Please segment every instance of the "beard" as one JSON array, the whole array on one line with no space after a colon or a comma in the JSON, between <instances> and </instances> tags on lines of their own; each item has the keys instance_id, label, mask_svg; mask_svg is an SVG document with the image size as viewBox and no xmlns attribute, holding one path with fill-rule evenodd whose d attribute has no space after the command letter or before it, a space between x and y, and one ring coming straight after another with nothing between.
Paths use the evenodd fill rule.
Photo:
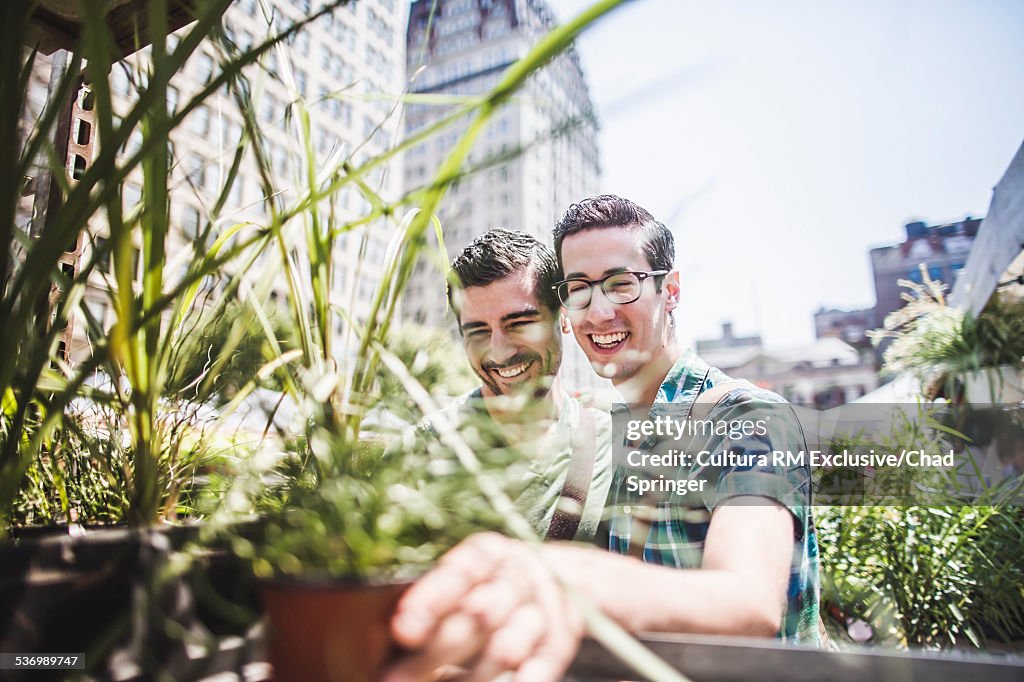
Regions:
<instances>
[{"instance_id":1,"label":"beard","mask_svg":"<svg viewBox=\"0 0 1024 682\"><path fill-rule=\"evenodd\" d=\"M554 377L560 367L561 357L561 348L547 352L544 356L534 352L523 352L516 355L504 363L486 363L482 365L481 371L476 371L477 375L494 396L512 397L517 395L537 400L545 398L550 392ZM504 386L494 378L492 371L515 366L529 362L531 366L527 371L532 371L532 366L538 367L536 378L525 380L512 386Z\"/></svg>"}]
</instances>

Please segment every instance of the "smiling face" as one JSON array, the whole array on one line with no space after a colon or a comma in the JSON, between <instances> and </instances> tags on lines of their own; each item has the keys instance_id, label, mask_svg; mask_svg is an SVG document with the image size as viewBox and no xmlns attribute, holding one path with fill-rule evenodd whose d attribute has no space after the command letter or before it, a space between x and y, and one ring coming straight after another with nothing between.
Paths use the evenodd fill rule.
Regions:
<instances>
[{"instance_id":1,"label":"smiling face","mask_svg":"<svg viewBox=\"0 0 1024 682\"><path fill-rule=\"evenodd\" d=\"M584 309L565 311L571 323L574 335L598 374L618 385L640 375L645 368L652 368L652 380L664 378L663 365L670 367L675 358L674 340L669 314L677 305L679 292L678 273L674 271L662 278L659 292L653 277L642 281L641 295L636 301L626 304L612 304L598 285L593 290L590 306ZM569 235L561 242L561 258L566 279L577 277L595 281L614 273L628 270L645 272L654 270L643 251L643 232L618 226L589 229Z\"/></svg>"},{"instance_id":2,"label":"smiling face","mask_svg":"<svg viewBox=\"0 0 1024 682\"><path fill-rule=\"evenodd\" d=\"M500 396L540 398L547 394L561 361L561 342L557 315L538 301L535 291L536 278L528 267L484 286L471 286L454 293L454 302L464 346L471 366L483 383L482 392L485 398Z\"/></svg>"}]
</instances>

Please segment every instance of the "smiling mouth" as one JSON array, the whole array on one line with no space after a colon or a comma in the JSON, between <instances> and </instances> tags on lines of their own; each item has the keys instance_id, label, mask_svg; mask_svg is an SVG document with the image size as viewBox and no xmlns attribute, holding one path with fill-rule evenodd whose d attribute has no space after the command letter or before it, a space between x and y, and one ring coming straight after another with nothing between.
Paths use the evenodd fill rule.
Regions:
<instances>
[{"instance_id":1,"label":"smiling mouth","mask_svg":"<svg viewBox=\"0 0 1024 682\"><path fill-rule=\"evenodd\" d=\"M623 345L630 335L628 332L622 331L605 334L592 334L588 335L593 346L599 350L605 352L613 352L619 349Z\"/></svg>"},{"instance_id":2,"label":"smiling mouth","mask_svg":"<svg viewBox=\"0 0 1024 682\"><path fill-rule=\"evenodd\" d=\"M532 365L532 361L530 361L507 367L495 368L491 370L503 379L507 380L516 378L525 373L528 368Z\"/></svg>"}]
</instances>

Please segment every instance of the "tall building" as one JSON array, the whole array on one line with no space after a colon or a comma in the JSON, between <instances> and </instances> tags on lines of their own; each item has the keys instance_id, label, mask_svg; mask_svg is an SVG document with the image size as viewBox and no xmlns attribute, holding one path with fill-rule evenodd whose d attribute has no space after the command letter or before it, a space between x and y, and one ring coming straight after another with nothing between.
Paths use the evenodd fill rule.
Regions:
<instances>
[{"instance_id":1,"label":"tall building","mask_svg":"<svg viewBox=\"0 0 1024 682\"><path fill-rule=\"evenodd\" d=\"M585 78L576 51L570 48L537 73L512 101L496 112L471 154L469 166L474 169L449 190L439 212L449 257L477 236L494 227L523 230L550 244L553 224L571 203L596 192L600 171L596 136L597 126ZM407 35L407 70L414 93L421 95L468 96L486 93L498 83L508 67L527 52L557 21L543 0L417 0L411 4ZM424 326L454 328L446 306L443 275L437 259L424 258L418 263L407 293L402 315ZM405 159L405 186L407 191L432 183L437 168L467 127L463 119L409 150ZM568 342L562 378L571 389L591 388L597 380L580 350ZM453 105L421 102L406 106L405 130L410 136L447 114Z\"/></svg>"},{"instance_id":2,"label":"tall building","mask_svg":"<svg viewBox=\"0 0 1024 682\"><path fill-rule=\"evenodd\" d=\"M351 158L356 165L400 141L400 118L394 106L405 85L404 43L407 4L396 0L359 0L312 22L280 48L267 52L260 68L251 67L245 73L253 85L253 105L258 127L258 141L270 163L271 194L264 190L251 149L246 153L221 215L224 224L247 220L266 225L272 201L285 206L300 195L305 169L292 104L300 96L309 104L312 121L311 135L319 169L324 169L329 158ZM232 97L222 88L191 113L172 135L169 254L179 253L191 247L201 254L206 246L198 240L209 219L242 131L242 116ZM348 312L358 319L368 313L372 292L380 276L390 234L384 222L340 237L334 255L333 285L338 301L353 302ZM265 14L259 0L237 0L223 16L224 36L243 50L262 41L316 10L321 3L308 0L264 0L270 16ZM173 109L187 101L218 73L225 45L206 40L171 81L168 106ZM147 59L145 50L114 66L109 77L117 112L129 108L143 78L139 66ZM112 323L107 264L100 264L85 295L85 304L106 326ZM387 201L400 198L402 187L401 159L397 159L367 177L368 184ZM332 207L337 222L365 215L370 204L354 189L341 190ZM122 187L126 211L143 199L140 173L135 172ZM91 259L93 247L108 237L105 225L93 223L80 253L84 263ZM45 93L46 77L42 76L31 98L34 104L25 115L30 117ZM76 333L71 356L80 355L89 342L83 333ZM274 294L286 294L284 279L273 282ZM128 152L142 141L138 131L129 143ZM169 37L169 49L178 43L175 36ZM343 320L338 317L335 332L340 333ZM190 24L177 33L178 37L192 29Z\"/></svg>"},{"instance_id":3,"label":"tall building","mask_svg":"<svg viewBox=\"0 0 1024 682\"><path fill-rule=\"evenodd\" d=\"M897 281L904 279L920 283L923 279L921 269L923 265L930 279L941 281L947 285L947 291L951 291L959 274L964 267L982 220L968 217L962 221L940 225L929 226L922 222L912 222L905 225L906 239L898 244L871 249L870 255L876 294L876 304L874 310L874 327L881 327L886 316L904 305L901 295L905 290Z\"/></svg>"}]
</instances>

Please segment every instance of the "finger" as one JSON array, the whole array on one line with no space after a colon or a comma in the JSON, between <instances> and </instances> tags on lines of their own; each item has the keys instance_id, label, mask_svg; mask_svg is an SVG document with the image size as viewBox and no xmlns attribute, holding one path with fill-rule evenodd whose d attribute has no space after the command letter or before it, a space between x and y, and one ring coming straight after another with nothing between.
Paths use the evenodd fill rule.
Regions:
<instances>
[{"instance_id":1,"label":"finger","mask_svg":"<svg viewBox=\"0 0 1024 682\"><path fill-rule=\"evenodd\" d=\"M571 661L571 657L563 660L559 657L555 659L544 657L533 657L525 662L516 673L514 678L515 682L557 682L562 679Z\"/></svg>"},{"instance_id":2,"label":"finger","mask_svg":"<svg viewBox=\"0 0 1024 682\"><path fill-rule=\"evenodd\" d=\"M391 624L392 633L397 643L410 648L417 648L423 645L440 622L455 610L461 608L463 599L477 585L495 571L495 561L502 554L500 544L494 540L500 536L481 535L469 538L446 554L438 566L414 583L399 601Z\"/></svg>"},{"instance_id":3,"label":"finger","mask_svg":"<svg viewBox=\"0 0 1024 682\"><path fill-rule=\"evenodd\" d=\"M419 682L434 679L437 670L444 665L460 665L473 659L484 645L486 636L479 627L475 618L463 613L456 613L444 619L429 642L415 653L402 658L386 672L383 678L386 682Z\"/></svg>"},{"instance_id":4,"label":"finger","mask_svg":"<svg viewBox=\"0 0 1024 682\"><path fill-rule=\"evenodd\" d=\"M542 611L534 605L528 605L519 609L509 617L506 625L494 633L486 649L466 678L466 682L489 682L504 672L518 670L534 651L544 634L545 625Z\"/></svg>"},{"instance_id":5,"label":"finger","mask_svg":"<svg viewBox=\"0 0 1024 682\"><path fill-rule=\"evenodd\" d=\"M528 580L524 576L522 571L503 571L503 574L490 581L485 582L475 587L463 602L463 611L476 617L480 623L481 627L488 631L493 631L504 625L517 607L524 603L532 600L532 590Z\"/></svg>"},{"instance_id":6,"label":"finger","mask_svg":"<svg viewBox=\"0 0 1024 682\"><path fill-rule=\"evenodd\" d=\"M543 561L531 562L531 570L534 576L536 600L545 625L542 635L530 657L520 666L516 679L535 680L559 679L574 658L583 632L583 620L576 607L568 597L550 569Z\"/></svg>"}]
</instances>

